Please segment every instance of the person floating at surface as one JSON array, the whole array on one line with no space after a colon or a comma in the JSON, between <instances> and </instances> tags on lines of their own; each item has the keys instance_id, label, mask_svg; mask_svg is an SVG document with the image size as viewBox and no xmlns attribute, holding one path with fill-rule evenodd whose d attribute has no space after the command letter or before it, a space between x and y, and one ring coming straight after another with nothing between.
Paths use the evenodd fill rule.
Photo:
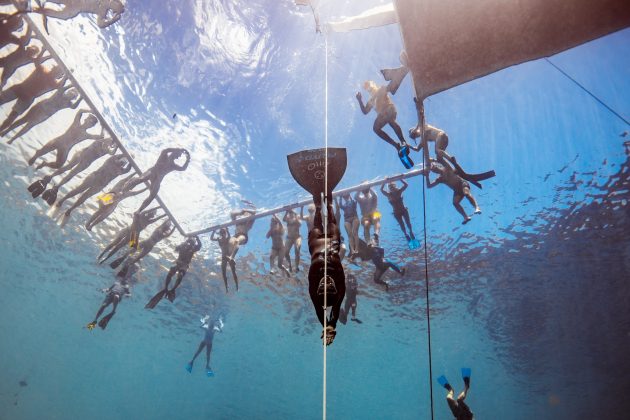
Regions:
<instances>
[{"instance_id":1,"label":"person floating at surface","mask_svg":"<svg viewBox=\"0 0 630 420\"><path fill-rule=\"evenodd\" d=\"M105 248L98 257L98 262L100 265L130 242L131 238L131 224L119 231L119 232L116 236ZM159 216L156 216L159 206L140 212L138 223L138 234L151 224L167 216L167 214L163 214Z\"/></svg>"},{"instance_id":2,"label":"person floating at surface","mask_svg":"<svg viewBox=\"0 0 630 420\"><path fill-rule=\"evenodd\" d=\"M283 238L284 232L284 228L279 218L274 214L271 219L269 231L266 233L266 238L272 238L272 245L269 260L270 258L270 274L275 274L273 268L274 260L277 259L277 266L287 277L291 276L289 270L282 264L285 256L285 247ZM291 268L291 263L289 258L289 268Z\"/></svg>"},{"instance_id":3,"label":"person floating at surface","mask_svg":"<svg viewBox=\"0 0 630 420\"><path fill-rule=\"evenodd\" d=\"M147 188L135 191L122 191L124 188L123 181L127 181L135 175L134 174L122 180L106 193L101 194L97 196L99 207L85 224L86 230L91 231L91 229L103 221L111 215L117 207L120 202L127 198L141 193L149 189ZM62 227L67 221L71 212L79 201L80 199L64 214L62 221ZM132 238L135 237L134 231L137 233L138 220L135 220L136 224L132 223Z\"/></svg>"},{"instance_id":4,"label":"person floating at surface","mask_svg":"<svg viewBox=\"0 0 630 420\"><path fill-rule=\"evenodd\" d=\"M124 188L122 192L126 193L132 190L133 188L142 183L149 183L149 195L142 203L134 214L134 221L132 224L132 239L137 246L137 235L134 239L136 220L140 212L146 208L153 200L157 195L162 181L167 174L173 171L185 171L190 163L190 154L186 149L180 148L167 148L162 151L153 167L146 171L136 178L132 178ZM180 165L175 161L182 156L185 156L185 162Z\"/></svg>"},{"instance_id":5,"label":"person floating at surface","mask_svg":"<svg viewBox=\"0 0 630 420\"><path fill-rule=\"evenodd\" d=\"M448 382L447 378L443 375L437 379L438 383L448 391L446 399L449 407L456 420L473 420L474 416L467 404L466 405L465 400L470 386L471 368L462 368L461 370L464 383L464 390L459 395L455 401L454 398L454 390Z\"/></svg>"},{"instance_id":6,"label":"person floating at surface","mask_svg":"<svg viewBox=\"0 0 630 420\"><path fill-rule=\"evenodd\" d=\"M218 320L211 324L209 314L200 319L201 323L201 327L206 331L203 339L199 345L198 349L193 357L186 366L185 369L190 373L192 373L193 364L198 355L202 352L205 347L206 350L206 375L209 377L215 376L210 366L210 360L213 342L213 339L215 332L222 332L224 324L221 316Z\"/></svg>"},{"instance_id":7,"label":"person floating at surface","mask_svg":"<svg viewBox=\"0 0 630 420\"><path fill-rule=\"evenodd\" d=\"M170 220L167 220L153 231L149 238L140 242L138 251L132 248L124 255L113 261L110 265L111 268L115 269L124 261L125 263L122 269L117 275L119 277L125 277L130 267L137 263L140 259L149 254L157 243L167 238L174 232L175 228L171 223Z\"/></svg>"},{"instance_id":8,"label":"person floating at surface","mask_svg":"<svg viewBox=\"0 0 630 420\"><path fill-rule=\"evenodd\" d=\"M370 80L365 82L363 86L370 94L370 98L366 104L363 104L361 92L357 92L356 97L359 103L362 112L366 115L374 108L378 114L373 126L373 131L382 139L394 147L398 152L406 143L401 128L396 121L397 112L394 104L389 96L389 91L387 86L377 86L375 82ZM382 128L388 124L394 130L400 142L399 144L391 138Z\"/></svg>"},{"instance_id":9,"label":"person floating at surface","mask_svg":"<svg viewBox=\"0 0 630 420\"><path fill-rule=\"evenodd\" d=\"M63 186L81 172L87 168L95 161L108 154L113 156L116 152L118 147L116 143L112 138L102 139L94 141L91 145L75 154L66 165L62 166L51 174L44 177L30 185L28 188L34 199L41 193L43 199L51 206L55 203L59 188ZM69 172L58 184L54 185L51 189L44 191L49 182L56 176L60 175L68 171Z\"/></svg>"},{"instance_id":10,"label":"person floating at surface","mask_svg":"<svg viewBox=\"0 0 630 420\"><path fill-rule=\"evenodd\" d=\"M175 249L179 254L175 264L170 268L166 278L164 288L157 293L145 306L146 309L153 309L165 295L170 302L173 302L176 296L176 290L182 282L183 278L187 271L194 254L201 249L201 242L198 236L188 237L182 244L178 245ZM172 289L168 289L172 277L177 274L176 281Z\"/></svg>"},{"instance_id":11,"label":"person floating at surface","mask_svg":"<svg viewBox=\"0 0 630 420\"><path fill-rule=\"evenodd\" d=\"M395 182L389 182L388 185L389 193L385 189L385 184L382 184L380 189L383 194L388 200L392 207L394 217L398 223L405 237L408 242L415 239L411 224L408 210L405 206L403 200L402 193L407 189L408 185L403 179L401 179L402 187L397 189ZM409 231L408 235L405 226L405 222Z\"/></svg>"},{"instance_id":12,"label":"person floating at surface","mask_svg":"<svg viewBox=\"0 0 630 420\"><path fill-rule=\"evenodd\" d=\"M380 223L381 215L378 209L378 196L368 187L363 190L355 194L355 199L358 203L360 208L362 217L361 221L364 231L364 238L366 243L370 242L370 228L374 226L374 237L378 242L380 233Z\"/></svg>"},{"instance_id":13,"label":"person floating at surface","mask_svg":"<svg viewBox=\"0 0 630 420\"><path fill-rule=\"evenodd\" d=\"M359 247L359 239L358 232L360 223L357 212L357 201L353 199L349 193L345 193L341 198L336 200L337 206L343 211L344 225L346 231L349 239L350 251L350 258L352 259L357 255Z\"/></svg>"},{"instance_id":14,"label":"person floating at surface","mask_svg":"<svg viewBox=\"0 0 630 420\"><path fill-rule=\"evenodd\" d=\"M308 275L309 285L309 294L315 309L316 314L322 326L326 325L321 335L327 345L332 344L336 335L336 324L340 314L340 310L345 294L345 274L339 255L340 233L332 207L332 195L329 191L327 195L327 213L328 217L327 230L324 230L322 218L322 204L321 197L314 195L313 200L315 204L315 213L313 227L309 232L308 239L309 250L311 257L311 264ZM326 306L331 306L330 318L325 321Z\"/></svg>"},{"instance_id":15,"label":"person floating at surface","mask_svg":"<svg viewBox=\"0 0 630 420\"><path fill-rule=\"evenodd\" d=\"M34 155L29 159L28 164L33 165L37 159L51 152L56 151L56 160L53 162L44 161L35 168L38 170L45 167L56 169L60 168L66 162L69 153L72 148L79 143L91 139L99 139L103 138L103 133L97 134L91 134L87 131L98 123L98 118L88 111L83 110L78 112L72 124L63 134L51 140L42 147L36 151ZM87 114L85 120L81 123L82 116Z\"/></svg>"},{"instance_id":16,"label":"person floating at surface","mask_svg":"<svg viewBox=\"0 0 630 420\"><path fill-rule=\"evenodd\" d=\"M97 18L97 25L101 28L105 28L117 22L125 11L124 4L119 0L46 0L43 6L31 11L42 15L44 27L48 34L48 29L47 18L50 17L65 20L73 18L82 13L86 13L95 14ZM61 9L47 6L53 3L62 7Z\"/></svg>"},{"instance_id":17,"label":"person floating at surface","mask_svg":"<svg viewBox=\"0 0 630 420\"><path fill-rule=\"evenodd\" d=\"M351 272L346 275L346 292L344 308L341 311L339 321L346 325L348 315L351 311L352 315L351 320L358 323L363 323L356 316L357 300L358 288L358 284L355 277Z\"/></svg>"},{"instance_id":18,"label":"person floating at surface","mask_svg":"<svg viewBox=\"0 0 630 420\"><path fill-rule=\"evenodd\" d=\"M373 278L374 283L384 285L387 291L389 288L389 284L382 279L383 274L390 268L404 277L406 270L404 267L402 268L390 261L384 258L384 249L378 246L377 240L373 240L368 243L368 249L370 253L372 262L375 266L375 270Z\"/></svg>"},{"instance_id":19,"label":"person floating at surface","mask_svg":"<svg viewBox=\"0 0 630 420\"><path fill-rule=\"evenodd\" d=\"M300 218L306 222L307 229L309 232L312 230L314 221L315 209L315 205L311 203L311 204L308 205L307 209L308 215L304 216L304 209L305 208L301 207L300 214Z\"/></svg>"},{"instance_id":20,"label":"person floating at surface","mask_svg":"<svg viewBox=\"0 0 630 420\"><path fill-rule=\"evenodd\" d=\"M290 268L291 266L291 262L290 251L292 247L294 248L295 258L295 272L299 272L300 257L302 238L300 231L302 221L300 216L291 209L286 211L283 220L287 225L287 234L285 251L285 257L289 263Z\"/></svg>"},{"instance_id":21,"label":"person floating at surface","mask_svg":"<svg viewBox=\"0 0 630 420\"><path fill-rule=\"evenodd\" d=\"M60 66L56 65L50 68L45 68L41 63L36 63L35 69L23 82L11 86L0 93L0 105L16 100L11 110L3 122L0 126L0 131L11 125L15 120L18 117L32 105L36 98L61 87L65 84L67 77Z\"/></svg>"},{"instance_id":22,"label":"person floating at surface","mask_svg":"<svg viewBox=\"0 0 630 420\"><path fill-rule=\"evenodd\" d=\"M60 210L65 201L79 194L82 194L70 208L64 213L64 219L69 218L71 212L85 202L89 198L99 192L117 177L130 171L131 165L126 156L120 154L111 157L106 160L101 167L88 175L79 186L70 191L60 200L54 206L56 210ZM131 174L128 178L123 179L123 183L135 175ZM117 184L119 189L122 188L122 183Z\"/></svg>"},{"instance_id":23,"label":"person floating at surface","mask_svg":"<svg viewBox=\"0 0 630 420\"><path fill-rule=\"evenodd\" d=\"M227 228L221 228L219 231L219 237L216 236L216 231L213 231L210 238L213 241L217 241L221 250L221 264L222 276L224 281L226 292L227 294L229 292L227 276L227 265L229 264L236 287L236 291L238 291L238 278L236 272L235 256L239 249L239 240L231 236Z\"/></svg>"},{"instance_id":24,"label":"person floating at surface","mask_svg":"<svg viewBox=\"0 0 630 420\"><path fill-rule=\"evenodd\" d=\"M26 35L21 38L17 49L7 55L0 58L0 66L3 70L2 76L0 79L0 90L4 89L7 82L17 69L30 63L40 63L51 57L43 58L44 51L36 44L28 45L31 39L30 30Z\"/></svg>"},{"instance_id":25,"label":"person floating at surface","mask_svg":"<svg viewBox=\"0 0 630 420\"><path fill-rule=\"evenodd\" d=\"M447 163L445 162L441 165L433 163L431 165L430 170L439 175L434 181L428 183L428 188L432 188L441 183L446 185L453 190L453 205L459 213L463 216L464 220L462 224L468 223L471 219L467 214L461 204L461 202L465 196L475 209L473 214L480 214L481 210L478 205L470 190L470 186L468 182L458 175L452 167Z\"/></svg>"},{"instance_id":26,"label":"person floating at surface","mask_svg":"<svg viewBox=\"0 0 630 420\"><path fill-rule=\"evenodd\" d=\"M231 220L235 222L235 232L234 237L237 239L239 246L247 244L248 240L248 233L253 226L255 220L251 220L244 222L236 222L238 220L252 216L256 214L256 209L241 209L239 210L233 210L230 214Z\"/></svg>"},{"instance_id":27,"label":"person floating at surface","mask_svg":"<svg viewBox=\"0 0 630 420\"><path fill-rule=\"evenodd\" d=\"M23 127L9 139L7 143L12 144L18 138L25 134L37 125L51 117L60 110L67 108L76 109L81 102L81 98L76 88L72 86L59 88L53 95L36 103L21 117L16 120L0 132L0 136L5 136L11 131L21 126Z\"/></svg>"},{"instance_id":28,"label":"person floating at surface","mask_svg":"<svg viewBox=\"0 0 630 420\"><path fill-rule=\"evenodd\" d=\"M96 326L98 321L98 326L104 330L113 316L114 316L118 305L123 297L131 297L129 279L137 269L135 266L129 270L128 274L125 278L117 280L114 283L109 289L102 289L102 292L107 294L93 321L87 324L88 330L93 330ZM104 311L106 307L112 304L112 311L101 319L100 322L98 319Z\"/></svg>"}]
</instances>

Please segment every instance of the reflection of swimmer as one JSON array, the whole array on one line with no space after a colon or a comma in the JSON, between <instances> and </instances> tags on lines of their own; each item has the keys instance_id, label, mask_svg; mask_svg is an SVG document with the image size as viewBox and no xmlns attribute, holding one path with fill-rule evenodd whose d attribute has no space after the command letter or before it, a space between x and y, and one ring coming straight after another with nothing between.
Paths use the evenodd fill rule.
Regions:
<instances>
[{"instance_id":1,"label":"reflection of swimmer","mask_svg":"<svg viewBox=\"0 0 630 420\"><path fill-rule=\"evenodd\" d=\"M462 376L465 386L463 391L459 395L455 401L454 397L454 390L444 375L443 375L438 378L438 383L448 391L446 399L453 416L458 420L471 420L475 417L465 402L465 399L470 386L470 381L471 369L467 368L461 368Z\"/></svg>"},{"instance_id":2,"label":"reflection of swimmer","mask_svg":"<svg viewBox=\"0 0 630 420\"><path fill-rule=\"evenodd\" d=\"M387 86L378 86L372 81L366 81L363 86L370 94L370 98L366 104L363 104L361 91L357 93L356 97L359 103L362 113L366 115L374 108L378 114L373 126L373 131L382 139L394 147L398 150L406 144L401 128L396 121L397 112L394 104L389 96L389 91ZM383 131L383 127L388 124L394 130L400 142L400 144L393 140L387 133Z\"/></svg>"},{"instance_id":3,"label":"reflection of swimmer","mask_svg":"<svg viewBox=\"0 0 630 420\"><path fill-rule=\"evenodd\" d=\"M169 301L173 302L176 296L176 290L182 282L183 278L187 271L193 257L201 248L201 242L198 236L189 237L181 244L174 249L179 253L175 264L170 268L166 278L164 288L153 297L145 307L152 310L165 295ZM174 275L177 275L176 281L173 287L169 290L169 283Z\"/></svg>"},{"instance_id":4,"label":"reflection of swimmer","mask_svg":"<svg viewBox=\"0 0 630 420\"><path fill-rule=\"evenodd\" d=\"M286 267L282 264L285 257L285 246L283 237L284 235L284 228L279 218L274 214L270 221L270 228L266 235L266 238L272 238L272 245L269 258L270 264L270 273L273 274L275 273L273 269L274 260L277 259L277 266L286 276L290 276L290 274ZM291 267L291 263L289 258L289 267Z\"/></svg>"},{"instance_id":5,"label":"reflection of swimmer","mask_svg":"<svg viewBox=\"0 0 630 420\"><path fill-rule=\"evenodd\" d=\"M368 245L371 261L375 266L375 270L373 278L374 283L382 285L388 290L389 284L382 279L383 274L389 269L391 268L402 276L404 276L406 271L405 268L401 268L389 260L384 258L384 249L378 246L377 242L373 239Z\"/></svg>"},{"instance_id":6,"label":"reflection of swimmer","mask_svg":"<svg viewBox=\"0 0 630 420\"><path fill-rule=\"evenodd\" d=\"M215 376L210 366L210 360L213 342L213 339L215 332L221 332L224 325L222 318L220 317L213 323L210 322L210 317L207 315L200 319L202 325L201 326L205 331L204 337L199 345L198 349L193 357L186 366L186 370L190 373L192 373L193 364L198 355L206 348L206 375L209 377Z\"/></svg>"},{"instance_id":7,"label":"reflection of swimmer","mask_svg":"<svg viewBox=\"0 0 630 420\"><path fill-rule=\"evenodd\" d=\"M246 222L235 222L235 232L234 236L238 241L239 245L243 245L247 244L248 240L248 233L253 226L255 220L250 220ZM230 216L233 221L255 215L256 211L252 209L243 209L239 210L235 210L230 213Z\"/></svg>"},{"instance_id":8,"label":"reflection of swimmer","mask_svg":"<svg viewBox=\"0 0 630 420\"><path fill-rule=\"evenodd\" d=\"M320 196L314 195L313 200L316 206L313 229L309 231L308 244L311 257L311 264L308 275L309 285L309 294L320 322L323 327L325 314L324 302L326 298L326 305L332 307L329 318L326 322L326 329L322 332L322 336L325 340L326 345L331 345L336 335L336 323L340 314L340 310L345 294L345 279L344 270L339 255L340 234L332 207L332 198L329 192L327 203L328 225L325 233L322 218L322 204Z\"/></svg>"},{"instance_id":9,"label":"reflection of swimmer","mask_svg":"<svg viewBox=\"0 0 630 420\"><path fill-rule=\"evenodd\" d=\"M93 321L86 325L89 330L94 329L98 321L98 326L104 330L113 316L114 316L118 305L123 297L131 297L129 282L128 281L131 275L136 271L137 267L132 268L134 269L129 270L128 275L124 279L116 280L114 284L108 289L102 289L103 292L107 294ZM112 304L112 310L109 314L105 316L99 321L98 319L104 311L106 307Z\"/></svg>"},{"instance_id":10,"label":"reflection of swimmer","mask_svg":"<svg viewBox=\"0 0 630 420\"><path fill-rule=\"evenodd\" d=\"M377 208L378 204L378 197L369 187L355 194L355 198L360 208L362 217L361 222L364 229L364 239L366 242L370 242L370 228L374 226L374 237L378 242L380 233L380 223L381 215Z\"/></svg>"},{"instance_id":11,"label":"reflection of swimmer","mask_svg":"<svg viewBox=\"0 0 630 420\"><path fill-rule=\"evenodd\" d=\"M392 207L394 216L407 240L408 241L415 239L411 224L408 210L404 204L402 194L409 185L401 178L402 187L397 189L395 182L389 182L388 185L389 193L385 189L385 184L381 184L380 190L387 198ZM406 224L410 234L406 233L405 222Z\"/></svg>"},{"instance_id":12,"label":"reflection of swimmer","mask_svg":"<svg viewBox=\"0 0 630 420\"><path fill-rule=\"evenodd\" d=\"M300 254L302 241L302 237L300 233L300 230L302 222L301 218L292 210L286 210L283 220L287 225L287 233L285 250L285 257L289 263L289 267L291 268L290 250L293 246L295 255L295 272L299 272Z\"/></svg>"},{"instance_id":13,"label":"reflection of swimmer","mask_svg":"<svg viewBox=\"0 0 630 420\"><path fill-rule=\"evenodd\" d=\"M428 182L428 188L432 188L440 183L443 183L453 190L453 205L459 213L463 216L464 220L462 224L468 223L471 219L460 204L465 196L474 208L474 214L480 214L481 210L471 192L469 183L458 175L455 172L449 164L445 162L443 165L431 164L431 171L440 175L432 182Z\"/></svg>"},{"instance_id":14,"label":"reflection of swimmer","mask_svg":"<svg viewBox=\"0 0 630 420\"><path fill-rule=\"evenodd\" d=\"M60 110L67 108L76 109L81 101L81 98L76 88L71 87L61 87L51 96L38 102L34 105L21 117L17 119L0 132L0 136L5 136L11 131L21 126L23 127L9 139L8 143L11 144L18 138L24 135L34 127L49 118Z\"/></svg>"},{"instance_id":15,"label":"reflection of swimmer","mask_svg":"<svg viewBox=\"0 0 630 420\"><path fill-rule=\"evenodd\" d=\"M214 241L217 241L221 250L221 264L222 276L224 281L226 293L229 292L227 276L227 266L229 263L237 292L239 288L238 283L238 278L236 272L235 256L239 249L239 241L234 237L230 236L228 228L221 228L219 231L219 237L216 236L216 231L212 232L210 239Z\"/></svg>"},{"instance_id":16,"label":"reflection of swimmer","mask_svg":"<svg viewBox=\"0 0 630 420\"><path fill-rule=\"evenodd\" d=\"M40 63L44 61L43 57L44 51L36 44L26 46L31 38L29 30L26 35L20 39L20 43L15 51L0 58L0 67L3 71L0 81L0 90L4 88L7 82L17 69L29 63Z\"/></svg>"},{"instance_id":17,"label":"reflection of swimmer","mask_svg":"<svg viewBox=\"0 0 630 420\"><path fill-rule=\"evenodd\" d=\"M95 14L97 18L97 25L101 28L106 28L119 20L125 11L124 4L119 0L46 0L43 6L31 11L43 15L45 31L48 32L47 19L49 17L66 20L73 18L82 13L86 13ZM63 7L47 7L53 4Z\"/></svg>"},{"instance_id":18,"label":"reflection of swimmer","mask_svg":"<svg viewBox=\"0 0 630 420\"><path fill-rule=\"evenodd\" d=\"M107 154L114 155L117 150L117 145L112 138L107 139L100 139L95 141L88 147L74 154L68 163L50 174L30 185L29 189L34 199L41 193L43 198L51 207L56 201L59 188L63 186L81 172L87 168L94 162ZM69 172L65 177L50 189L43 191L47 184L55 177L65 172ZM31 191L31 187L36 187L32 190Z\"/></svg>"},{"instance_id":19,"label":"reflection of swimmer","mask_svg":"<svg viewBox=\"0 0 630 420\"><path fill-rule=\"evenodd\" d=\"M93 139L101 139L103 136L102 132L99 134L91 134L87 131L98 123L98 118L88 111L81 110L77 113L71 126L61 135L51 140L42 147L29 159L28 164L32 166L37 159L51 152L56 151L56 159L53 163L45 161L39 164L35 169L40 169L44 167L49 167L55 169L60 168L66 161L70 150L77 144L86 140ZM83 122L81 120L84 115L88 115Z\"/></svg>"},{"instance_id":20,"label":"reflection of swimmer","mask_svg":"<svg viewBox=\"0 0 630 420\"><path fill-rule=\"evenodd\" d=\"M353 199L349 193L345 193L340 199L336 201L337 206L343 211L344 225L349 240L350 250L350 254L349 258L354 258L358 252L359 242L359 238L358 234L360 221L357 212L357 201Z\"/></svg>"}]
</instances>

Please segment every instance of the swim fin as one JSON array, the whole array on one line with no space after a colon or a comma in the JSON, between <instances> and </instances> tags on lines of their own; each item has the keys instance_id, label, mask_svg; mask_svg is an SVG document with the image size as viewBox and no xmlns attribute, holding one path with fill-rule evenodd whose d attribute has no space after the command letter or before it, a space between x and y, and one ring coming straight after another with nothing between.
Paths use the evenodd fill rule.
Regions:
<instances>
[{"instance_id":1,"label":"swim fin","mask_svg":"<svg viewBox=\"0 0 630 420\"><path fill-rule=\"evenodd\" d=\"M360 319L356 318L351 318L351 320L359 324L362 324L362 321Z\"/></svg>"},{"instance_id":2,"label":"swim fin","mask_svg":"<svg viewBox=\"0 0 630 420\"><path fill-rule=\"evenodd\" d=\"M395 94L406 75L409 73L409 68L405 66L401 66L401 67L393 69L384 69L380 70L381 73L386 81L390 81L387 87L388 91L392 94Z\"/></svg>"},{"instance_id":3,"label":"swim fin","mask_svg":"<svg viewBox=\"0 0 630 420\"><path fill-rule=\"evenodd\" d=\"M189 362L185 367L186 370L190 373L192 373L192 369L193 367L192 363Z\"/></svg>"},{"instance_id":4,"label":"swim fin","mask_svg":"<svg viewBox=\"0 0 630 420\"><path fill-rule=\"evenodd\" d=\"M327 193L332 192L342 178L346 170L347 164L347 156L345 148L330 148L306 150L288 155L287 160L289 168L291 174L298 184L313 196L318 196L322 193ZM325 191L325 180L327 180L327 185L328 191Z\"/></svg>"},{"instance_id":5,"label":"swim fin","mask_svg":"<svg viewBox=\"0 0 630 420\"><path fill-rule=\"evenodd\" d=\"M411 251L412 250L419 248L420 244L418 240L414 238L408 241L408 247Z\"/></svg>"},{"instance_id":6,"label":"swim fin","mask_svg":"<svg viewBox=\"0 0 630 420\"><path fill-rule=\"evenodd\" d=\"M159 291L156 295L152 297L150 301L145 305L145 309L154 309L155 307L162 299L167 292L166 289L164 289Z\"/></svg>"},{"instance_id":7,"label":"swim fin","mask_svg":"<svg viewBox=\"0 0 630 420\"><path fill-rule=\"evenodd\" d=\"M409 148L406 144L399 148L398 155L400 160L403 164L403 165L406 169L410 169L414 167L414 163L412 160L409 156Z\"/></svg>"},{"instance_id":8,"label":"swim fin","mask_svg":"<svg viewBox=\"0 0 630 420\"><path fill-rule=\"evenodd\" d=\"M31 194L33 198L37 198L38 197L45 191L47 183L44 179L40 179L31 184L28 188L28 190Z\"/></svg>"},{"instance_id":9,"label":"swim fin","mask_svg":"<svg viewBox=\"0 0 630 420\"><path fill-rule=\"evenodd\" d=\"M211 368L207 368L206 371L207 378L208 377L213 377L214 375L214 374Z\"/></svg>"},{"instance_id":10,"label":"swim fin","mask_svg":"<svg viewBox=\"0 0 630 420\"><path fill-rule=\"evenodd\" d=\"M176 296L176 292L175 289L170 290L166 291L166 297L171 303L175 300Z\"/></svg>"},{"instance_id":11,"label":"swim fin","mask_svg":"<svg viewBox=\"0 0 630 420\"><path fill-rule=\"evenodd\" d=\"M465 368L461 368L461 372L462 378L466 386L470 386L471 370L471 368L469 368L463 367Z\"/></svg>"},{"instance_id":12,"label":"swim fin","mask_svg":"<svg viewBox=\"0 0 630 420\"><path fill-rule=\"evenodd\" d=\"M123 262L126 257L126 255L125 255L121 257L120 257L112 262L111 264L110 262L110 267L113 269L115 269Z\"/></svg>"},{"instance_id":13,"label":"swim fin","mask_svg":"<svg viewBox=\"0 0 630 420\"><path fill-rule=\"evenodd\" d=\"M105 330L109 322L114 315L116 313L112 312L102 318L98 323L98 325L101 329Z\"/></svg>"},{"instance_id":14,"label":"swim fin","mask_svg":"<svg viewBox=\"0 0 630 420\"><path fill-rule=\"evenodd\" d=\"M341 308L339 313L339 317L338 319L341 323L345 325L347 322L347 315L344 309L342 308Z\"/></svg>"},{"instance_id":15,"label":"swim fin","mask_svg":"<svg viewBox=\"0 0 630 420\"><path fill-rule=\"evenodd\" d=\"M42 195L42 199L47 202L48 205L51 206L54 204L57 198L58 192L58 187L57 186L45 191Z\"/></svg>"},{"instance_id":16,"label":"swim fin","mask_svg":"<svg viewBox=\"0 0 630 420\"><path fill-rule=\"evenodd\" d=\"M438 383L443 387L450 391L452 388L449 383L447 379L444 375L441 375L441 376L437 378Z\"/></svg>"},{"instance_id":17,"label":"swim fin","mask_svg":"<svg viewBox=\"0 0 630 420\"><path fill-rule=\"evenodd\" d=\"M97 326L96 322L91 322L86 325L86 328L91 331L92 330Z\"/></svg>"}]
</instances>

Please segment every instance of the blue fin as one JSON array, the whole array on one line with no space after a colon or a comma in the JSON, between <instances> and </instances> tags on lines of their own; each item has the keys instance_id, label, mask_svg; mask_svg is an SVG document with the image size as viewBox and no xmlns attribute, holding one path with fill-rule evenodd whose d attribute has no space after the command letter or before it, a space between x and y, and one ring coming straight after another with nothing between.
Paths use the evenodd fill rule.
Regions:
<instances>
[{"instance_id":1,"label":"blue fin","mask_svg":"<svg viewBox=\"0 0 630 420\"><path fill-rule=\"evenodd\" d=\"M192 371L193 366L192 363L188 363L185 368L190 374Z\"/></svg>"},{"instance_id":2,"label":"blue fin","mask_svg":"<svg viewBox=\"0 0 630 420\"><path fill-rule=\"evenodd\" d=\"M469 368L463 367L465 368L461 368L461 372L463 380L465 378L470 378L471 376L471 368Z\"/></svg>"},{"instance_id":3,"label":"blue fin","mask_svg":"<svg viewBox=\"0 0 630 420\"><path fill-rule=\"evenodd\" d=\"M207 368L206 371L207 377L213 377L214 375L213 371L211 370L213 369Z\"/></svg>"},{"instance_id":4,"label":"blue fin","mask_svg":"<svg viewBox=\"0 0 630 420\"><path fill-rule=\"evenodd\" d=\"M437 378L438 383L443 387L445 387L449 384L447 378L443 375L441 375L441 376Z\"/></svg>"},{"instance_id":5,"label":"blue fin","mask_svg":"<svg viewBox=\"0 0 630 420\"><path fill-rule=\"evenodd\" d=\"M403 145L398 152L399 159L400 159L406 169L410 169L414 167L414 163L409 156L409 148L407 145Z\"/></svg>"},{"instance_id":6,"label":"blue fin","mask_svg":"<svg viewBox=\"0 0 630 420\"><path fill-rule=\"evenodd\" d=\"M408 246L410 250L413 250L419 248L420 244L418 240L416 239L411 239L410 241L409 239Z\"/></svg>"}]
</instances>

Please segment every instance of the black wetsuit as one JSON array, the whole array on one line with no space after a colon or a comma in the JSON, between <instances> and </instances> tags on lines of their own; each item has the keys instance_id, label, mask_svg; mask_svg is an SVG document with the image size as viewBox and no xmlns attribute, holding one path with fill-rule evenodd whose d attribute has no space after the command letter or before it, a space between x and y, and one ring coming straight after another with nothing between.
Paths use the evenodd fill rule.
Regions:
<instances>
[{"instance_id":1,"label":"black wetsuit","mask_svg":"<svg viewBox=\"0 0 630 420\"><path fill-rule=\"evenodd\" d=\"M376 268L373 279L375 283L379 284L384 285L388 288L388 284L385 281L381 280L382 275L390 268L398 273L403 274L402 270L394 263L384 258L384 249L380 247L370 245L369 247L371 254L371 260Z\"/></svg>"},{"instance_id":2,"label":"black wetsuit","mask_svg":"<svg viewBox=\"0 0 630 420\"><path fill-rule=\"evenodd\" d=\"M347 284L344 309L346 317L350 310L352 310L352 317L354 318L356 314L357 299L358 289L358 283L354 277L350 276L348 279Z\"/></svg>"},{"instance_id":3,"label":"black wetsuit","mask_svg":"<svg viewBox=\"0 0 630 420\"><path fill-rule=\"evenodd\" d=\"M175 295L174 291L180 284L186 272L195 253L201 249L201 242L199 238L195 236L187 239L184 243L181 244L175 249L180 252L174 266L171 267L166 278L165 289L167 289L173 275L177 274L176 282L172 289L168 292L172 294L172 299L169 295L170 300L174 299Z\"/></svg>"},{"instance_id":4,"label":"black wetsuit","mask_svg":"<svg viewBox=\"0 0 630 420\"><path fill-rule=\"evenodd\" d=\"M330 318L326 323L334 328L339 317L340 310L345 294L345 276L339 255L340 234L331 204L328 205L328 215L327 238L324 233L321 210L321 202L314 200L316 204L316 209L312 228L308 236L308 244L311 257L311 264L308 275L309 283L309 293L320 323L324 326L324 295L318 293L321 281L324 277L325 258L327 258L327 275L332 278L337 294L328 293L327 304L332 307Z\"/></svg>"}]
</instances>

